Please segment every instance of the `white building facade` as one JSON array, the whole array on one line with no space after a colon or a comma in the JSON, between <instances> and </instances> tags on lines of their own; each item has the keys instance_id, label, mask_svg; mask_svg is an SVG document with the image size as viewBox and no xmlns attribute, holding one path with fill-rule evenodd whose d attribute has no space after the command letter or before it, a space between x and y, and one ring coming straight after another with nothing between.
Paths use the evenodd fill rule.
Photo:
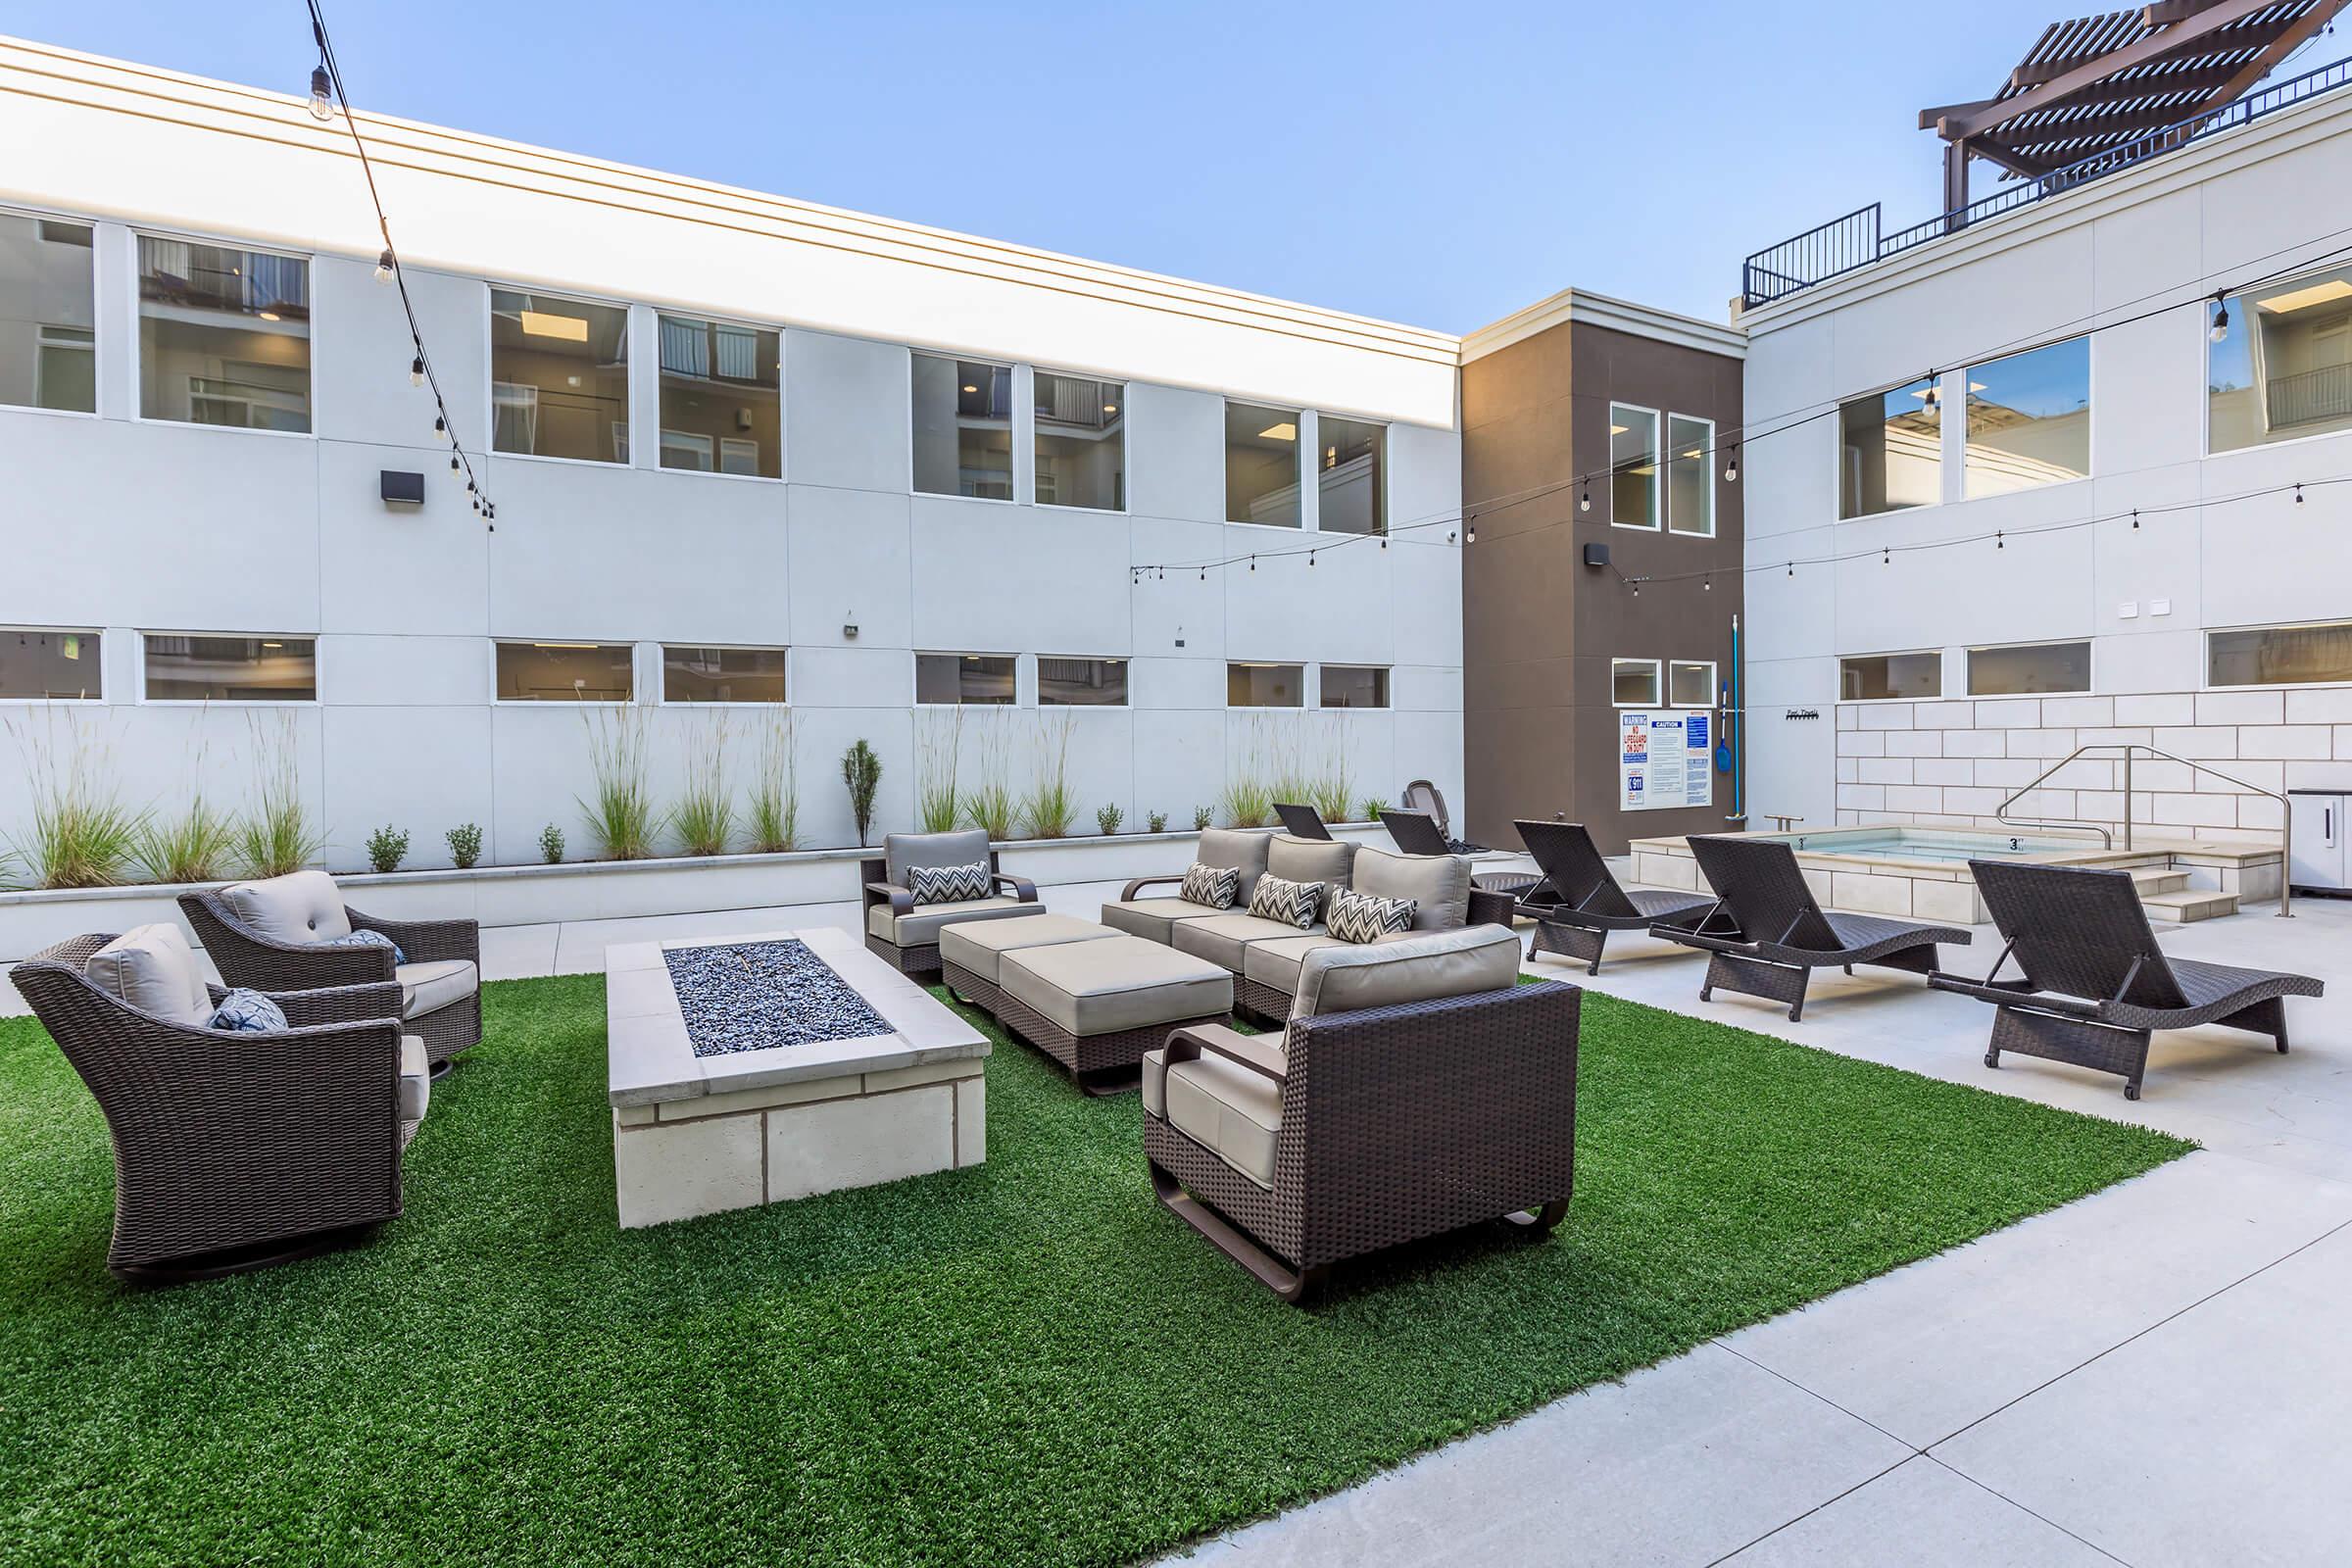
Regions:
<instances>
[{"instance_id":1,"label":"white building facade","mask_svg":"<svg viewBox=\"0 0 2352 1568\"><path fill-rule=\"evenodd\" d=\"M581 816L596 716L630 711L646 726L656 799L675 798L690 754L726 723L739 783L774 718L795 715L802 842L817 848L856 840L839 759L862 737L884 760L875 833L914 826L918 732L960 724L964 783L997 748L1012 789L1026 789L1064 724L1080 831L1102 806L1182 828L1265 748L1344 755L1356 797L1393 797L1409 776L1463 793L1456 338L409 122L361 117L432 366L497 518L477 516L420 387L398 291L374 277L380 240L350 134L291 98L0 39L0 710L20 743L98 759L132 805L179 806L195 780L227 809L249 794L259 739L287 735L333 869L358 867L370 828L409 829L412 865L446 864L445 828L478 823L487 863L532 862L548 824L593 854ZM18 766L0 772L0 833L21 830L30 785ZM422 475L422 505L383 498L407 474Z\"/></svg>"},{"instance_id":2,"label":"white building facade","mask_svg":"<svg viewBox=\"0 0 2352 1568\"><path fill-rule=\"evenodd\" d=\"M2273 791L2352 787L2352 92L2337 91L1744 312L1750 809L1838 824L1991 825L2003 800L2082 746L2136 740ZM2132 780L2133 822L2173 838L2276 839L2279 804L2186 766L2141 759ZM2123 769L2110 753L2080 759L2009 808L2012 817L2121 823Z\"/></svg>"}]
</instances>

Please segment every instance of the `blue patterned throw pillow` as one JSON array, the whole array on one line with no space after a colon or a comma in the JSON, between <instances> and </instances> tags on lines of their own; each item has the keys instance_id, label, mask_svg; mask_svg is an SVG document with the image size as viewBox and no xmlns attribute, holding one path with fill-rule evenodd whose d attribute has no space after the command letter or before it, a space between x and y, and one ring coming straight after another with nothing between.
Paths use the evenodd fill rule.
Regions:
<instances>
[{"instance_id":1,"label":"blue patterned throw pillow","mask_svg":"<svg viewBox=\"0 0 2352 1568\"><path fill-rule=\"evenodd\" d=\"M914 906L979 900L989 897L993 887L993 878L987 862L941 867L908 867L907 886Z\"/></svg>"},{"instance_id":2,"label":"blue patterned throw pillow","mask_svg":"<svg viewBox=\"0 0 2352 1568\"><path fill-rule=\"evenodd\" d=\"M1324 883L1291 881L1268 874L1260 876L1253 890L1248 910L1249 914L1306 930L1314 925L1326 887Z\"/></svg>"},{"instance_id":3,"label":"blue patterned throw pillow","mask_svg":"<svg viewBox=\"0 0 2352 1568\"><path fill-rule=\"evenodd\" d=\"M287 1018L278 1004L267 995L250 989L236 988L227 991L210 1020L210 1027L219 1030L240 1032L283 1031L289 1027Z\"/></svg>"},{"instance_id":4,"label":"blue patterned throw pillow","mask_svg":"<svg viewBox=\"0 0 2352 1568\"><path fill-rule=\"evenodd\" d=\"M392 939L380 932L369 929L355 929L346 936L321 942L320 946L348 947L370 946L389 948L393 953L396 965L404 964L408 961L404 953Z\"/></svg>"}]
</instances>

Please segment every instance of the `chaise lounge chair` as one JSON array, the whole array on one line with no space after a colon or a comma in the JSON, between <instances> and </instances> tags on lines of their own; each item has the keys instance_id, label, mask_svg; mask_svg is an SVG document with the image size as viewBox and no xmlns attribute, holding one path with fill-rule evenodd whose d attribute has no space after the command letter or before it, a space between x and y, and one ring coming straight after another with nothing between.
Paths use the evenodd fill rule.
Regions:
<instances>
[{"instance_id":1,"label":"chaise lounge chair","mask_svg":"<svg viewBox=\"0 0 2352 1568\"><path fill-rule=\"evenodd\" d=\"M1865 964L1894 968L1926 976L1937 971L1937 943L1970 944L1971 934L1965 929L1824 910L1819 907L1788 844L1739 836L1691 835L1687 842L1720 903L1695 925L1654 923L1652 935L1711 954L1709 967L1698 996L1703 1003L1716 987L1788 1004L1789 1020L1799 1022L1811 969Z\"/></svg>"},{"instance_id":2,"label":"chaise lounge chair","mask_svg":"<svg viewBox=\"0 0 2352 1568\"><path fill-rule=\"evenodd\" d=\"M1434 816L1426 811L1382 809L1381 820L1400 852L1409 855L1446 855L1451 853L1446 837Z\"/></svg>"},{"instance_id":3,"label":"chaise lounge chair","mask_svg":"<svg viewBox=\"0 0 2352 1568\"><path fill-rule=\"evenodd\" d=\"M1517 913L1538 921L1530 955L1551 954L1588 962L1588 973L1597 975L1608 935L1613 931L1649 931L1659 926L1693 927L1718 902L1710 896L1672 890L1627 890L1620 885L1582 823L1521 820L1513 824L1544 875L1518 895Z\"/></svg>"},{"instance_id":4,"label":"chaise lounge chair","mask_svg":"<svg viewBox=\"0 0 2352 1568\"><path fill-rule=\"evenodd\" d=\"M1316 808L1309 805L1275 803L1273 808L1285 830L1298 838L1330 841L1333 837Z\"/></svg>"},{"instance_id":5,"label":"chaise lounge chair","mask_svg":"<svg viewBox=\"0 0 2352 1568\"><path fill-rule=\"evenodd\" d=\"M2323 983L2316 978L2170 958L2159 947L2129 873L2118 870L1977 860L1969 862L1986 906L2007 944L1984 981L1940 973L1930 975L1931 986L1993 1004L1997 1008L1984 1063L1996 1068L2003 1050L2124 1076L2126 1100L2139 1099L2152 1031L2214 1024L2271 1036L2281 1054L2289 1049L2282 998L2323 995ZM2025 973L2017 980L1999 980L2000 967L2014 955Z\"/></svg>"}]
</instances>

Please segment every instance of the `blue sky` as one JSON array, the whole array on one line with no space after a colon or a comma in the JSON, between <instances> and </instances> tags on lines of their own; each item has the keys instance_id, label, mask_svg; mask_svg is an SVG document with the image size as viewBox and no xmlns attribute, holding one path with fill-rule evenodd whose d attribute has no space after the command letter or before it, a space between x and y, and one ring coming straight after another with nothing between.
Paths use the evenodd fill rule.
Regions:
<instances>
[{"instance_id":1,"label":"blue sky","mask_svg":"<svg viewBox=\"0 0 2352 1568\"><path fill-rule=\"evenodd\" d=\"M1745 253L1877 199L1892 225L1932 215L1938 204L1936 141L1914 125L1919 107L1985 95L2064 6L2057 0L1984 0L1979 4L1513 4L834 6L516 0L330 0L326 11L352 94L361 107L1433 327L1466 331L1569 284L1720 320ZM0 31L246 83L305 91L312 59L304 9L292 0L221 8L146 0L9 0Z\"/></svg>"}]
</instances>

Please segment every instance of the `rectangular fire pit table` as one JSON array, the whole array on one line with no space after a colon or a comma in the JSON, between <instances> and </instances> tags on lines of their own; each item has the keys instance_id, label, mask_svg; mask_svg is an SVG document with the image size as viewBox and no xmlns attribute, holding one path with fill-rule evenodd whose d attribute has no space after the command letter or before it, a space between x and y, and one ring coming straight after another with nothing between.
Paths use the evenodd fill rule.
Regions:
<instances>
[{"instance_id":1,"label":"rectangular fire pit table","mask_svg":"<svg viewBox=\"0 0 2352 1568\"><path fill-rule=\"evenodd\" d=\"M729 938L612 946L607 952L609 1072L619 1224L625 1229L980 1163L985 1158L985 1036L849 934L828 928Z\"/></svg>"}]
</instances>

